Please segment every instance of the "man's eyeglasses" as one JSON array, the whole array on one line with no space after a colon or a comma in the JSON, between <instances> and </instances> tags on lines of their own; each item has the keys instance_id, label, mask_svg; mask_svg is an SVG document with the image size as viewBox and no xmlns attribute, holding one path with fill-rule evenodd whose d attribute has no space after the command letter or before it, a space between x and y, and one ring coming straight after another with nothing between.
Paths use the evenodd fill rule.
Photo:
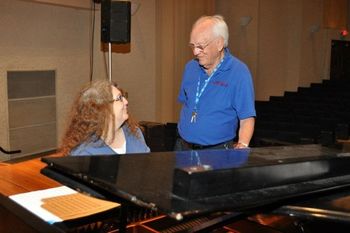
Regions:
<instances>
[{"instance_id":1,"label":"man's eyeglasses","mask_svg":"<svg viewBox=\"0 0 350 233\"><path fill-rule=\"evenodd\" d=\"M216 39L213 39L207 43L203 45L196 45L192 43L189 44L189 47L193 50L197 49L202 52L203 50L204 52L205 48L206 48Z\"/></svg>"}]
</instances>

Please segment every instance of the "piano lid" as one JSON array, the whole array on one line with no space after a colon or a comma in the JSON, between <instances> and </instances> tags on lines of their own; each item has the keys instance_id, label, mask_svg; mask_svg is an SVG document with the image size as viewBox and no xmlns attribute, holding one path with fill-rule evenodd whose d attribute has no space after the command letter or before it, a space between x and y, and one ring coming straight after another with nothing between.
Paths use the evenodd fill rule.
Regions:
<instances>
[{"instance_id":1,"label":"piano lid","mask_svg":"<svg viewBox=\"0 0 350 233\"><path fill-rule=\"evenodd\" d=\"M42 170L43 173L65 184L75 188L82 184L92 189L102 191L109 196L121 197L133 202L158 209L172 216L181 216L196 213L202 213L225 210L242 210L268 204L288 198L335 188L345 186L350 183L349 176L350 157L340 153L340 151L315 145L299 145L297 146L261 148L242 150L211 150L180 152L161 152L146 154L134 154L115 156L87 156L52 158L47 157L41 160L49 165Z\"/></svg>"}]
</instances>

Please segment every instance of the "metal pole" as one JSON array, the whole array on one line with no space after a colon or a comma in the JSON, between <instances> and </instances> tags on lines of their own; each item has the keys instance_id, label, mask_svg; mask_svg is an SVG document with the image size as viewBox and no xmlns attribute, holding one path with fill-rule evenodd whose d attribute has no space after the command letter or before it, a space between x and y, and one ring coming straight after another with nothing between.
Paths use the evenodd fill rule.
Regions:
<instances>
[{"instance_id":1,"label":"metal pole","mask_svg":"<svg viewBox=\"0 0 350 233\"><path fill-rule=\"evenodd\" d=\"M108 54L108 73L109 81L112 82L112 57L111 46L111 42L109 42L108 45L109 45Z\"/></svg>"}]
</instances>

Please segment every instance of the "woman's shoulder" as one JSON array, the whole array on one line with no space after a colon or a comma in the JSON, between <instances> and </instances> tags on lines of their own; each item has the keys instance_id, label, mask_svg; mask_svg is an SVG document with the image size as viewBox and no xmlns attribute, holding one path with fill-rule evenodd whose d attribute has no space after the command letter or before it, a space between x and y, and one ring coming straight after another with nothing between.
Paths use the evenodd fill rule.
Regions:
<instances>
[{"instance_id":1,"label":"woman's shoulder","mask_svg":"<svg viewBox=\"0 0 350 233\"><path fill-rule=\"evenodd\" d=\"M132 132L130 128L126 126L123 127L123 128L125 135L126 138L128 139L132 139L138 141L144 141L144 136L140 128L138 127L137 127L135 132Z\"/></svg>"},{"instance_id":2,"label":"woman's shoulder","mask_svg":"<svg viewBox=\"0 0 350 233\"><path fill-rule=\"evenodd\" d=\"M136 127L136 132L133 133L132 131L127 123L125 123L122 127L123 130L126 135L130 135L138 137L139 136L143 136L142 130L138 127Z\"/></svg>"},{"instance_id":3,"label":"woman's shoulder","mask_svg":"<svg viewBox=\"0 0 350 233\"><path fill-rule=\"evenodd\" d=\"M92 141L88 141L83 143L79 145L71 151L70 155L74 156L93 155L99 155L106 154L104 155L111 154L115 154L111 148L107 145L105 143L102 139L97 139L99 140Z\"/></svg>"},{"instance_id":4,"label":"woman's shoulder","mask_svg":"<svg viewBox=\"0 0 350 233\"><path fill-rule=\"evenodd\" d=\"M142 132L140 128L138 128L137 126L135 134L134 132L133 134L129 128L124 126L123 128L126 133L125 138L126 136L127 148L127 153L145 153L150 152L150 150L146 143Z\"/></svg>"}]
</instances>

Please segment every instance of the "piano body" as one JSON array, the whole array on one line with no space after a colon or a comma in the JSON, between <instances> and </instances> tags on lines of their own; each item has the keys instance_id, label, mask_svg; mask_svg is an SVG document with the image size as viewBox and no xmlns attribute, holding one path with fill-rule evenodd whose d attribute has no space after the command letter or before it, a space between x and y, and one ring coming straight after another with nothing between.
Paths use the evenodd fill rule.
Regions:
<instances>
[{"instance_id":1,"label":"piano body","mask_svg":"<svg viewBox=\"0 0 350 233\"><path fill-rule=\"evenodd\" d=\"M47 157L42 159L47 165L41 172L45 175L65 185L97 197L122 203L119 224L119 232L127 231L129 209L137 206L158 216L135 225L144 227L141 232L206 232L210 231L221 232L327 232L326 227L330 228L330 232L340 232L350 225L350 154L339 150L315 145L299 145L297 146L255 148L239 150L210 150L179 152L158 152L154 153L114 156L86 156L53 158Z\"/></svg>"}]
</instances>

